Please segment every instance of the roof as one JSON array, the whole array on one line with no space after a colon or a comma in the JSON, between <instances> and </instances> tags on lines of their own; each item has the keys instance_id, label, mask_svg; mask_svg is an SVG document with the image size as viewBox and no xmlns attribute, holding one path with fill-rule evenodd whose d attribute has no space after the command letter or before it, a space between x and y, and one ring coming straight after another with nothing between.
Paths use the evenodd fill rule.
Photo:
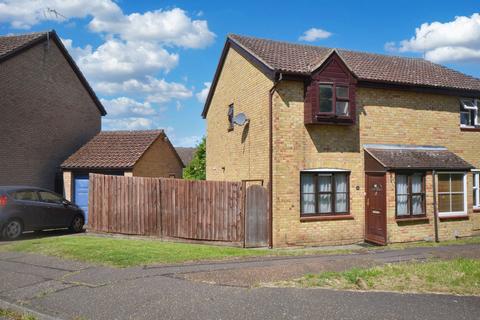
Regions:
<instances>
[{"instance_id":1,"label":"roof","mask_svg":"<svg viewBox=\"0 0 480 320\"><path fill-rule=\"evenodd\" d=\"M47 39L52 41L56 44L67 61L92 99L99 110L102 116L106 115L106 111L104 107L80 70L71 56L54 30L49 31L32 33L29 34L17 35L0 36L0 63L1 63L40 43L47 41Z\"/></svg>"},{"instance_id":2,"label":"roof","mask_svg":"<svg viewBox=\"0 0 480 320\"><path fill-rule=\"evenodd\" d=\"M367 145L363 147L370 155L386 169L425 169L448 170L469 170L475 168L459 156L443 147L429 146L392 145Z\"/></svg>"},{"instance_id":3,"label":"roof","mask_svg":"<svg viewBox=\"0 0 480 320\"><path fill-rule=\"evenodd\" d=\"M164 130L147 130L145 131L103 131L99 133L86 144L62 163L61 167L65 169L132 169L135 164L151 145L160 135L164 135Z\"/></svg>"},{"instance_id":4,"label":"roof","mask_svg":"<svg viewBox=\"0 0 480 320\"><path fill-rule=\"evenodd\" d=\"M462 73L420 58L411 58L377 54L316 46L277 41L233 34L229 34L220 60L225 59L227 49L232 46L251 61L258 65L271 76L279 73L303 76L309 76L315 71L320 68L330 55L337 54L356 78L361 82L367 83L387 83L393 85L444 90L452 90L480 94L480 79ZM211 95L215 88L223 61L220 61L202 114L205 118L211 99Z\"/></svg>"},{"instance_id":5,"label":"roof","mask_svg":"<svg viewBox=\"0 0 480 320\"><path fill-rule=\"evenodd\" d=\"M192 160L195 155L197 149L193 147L175 147L176 150L184 165L185 166L187 166Z\"/></svg>"}]
</instances>

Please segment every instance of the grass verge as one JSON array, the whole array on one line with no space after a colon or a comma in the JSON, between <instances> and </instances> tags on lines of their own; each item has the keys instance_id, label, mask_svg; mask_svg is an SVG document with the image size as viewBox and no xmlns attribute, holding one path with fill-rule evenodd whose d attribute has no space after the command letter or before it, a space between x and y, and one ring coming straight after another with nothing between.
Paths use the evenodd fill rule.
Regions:
<instances>
[{"instance_id":1,"label":"grass verge","mask_svg":"<svg viewBox=\"0 0 480 320\"><path fill-rule=\"evenodd\" d=\"M36 320L37 318L31 315L26 314L22 314L9 309L4 309L0 308L0 317L1 319L12 320Z\"/></svg>"},{"instance_id":2,"label":"grass verge","mask_svg":"<svg viewBox=\"0 0 480 320\"><path fill-rule=\"evenodd\" d=\"M391 264L365 269L355 268L342 272L326 272L318 274L310 274L298 279L280 283L284 286L294 286L306 288L316 287L342 289L375 290L395 291L404 292L425 292L446 293L466 295L480 295L480 260L462 258L453 260L444 261L411 262L407 263Z\"/></svg>"}]
</instances>

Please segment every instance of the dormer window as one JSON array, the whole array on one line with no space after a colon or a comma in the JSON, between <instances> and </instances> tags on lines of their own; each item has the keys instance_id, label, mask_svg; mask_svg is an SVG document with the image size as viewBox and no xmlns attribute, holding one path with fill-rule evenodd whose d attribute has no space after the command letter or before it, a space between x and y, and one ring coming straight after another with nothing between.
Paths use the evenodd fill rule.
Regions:
<instances>
[{"instance_id":1,"label":"dormer window","mask_svg":"<svg viewBox=\"0 0 480 320\"><path fill-rule=\"evenodd\" d=\"M319 92L319 111L320 115L325 115L341 117L348 117L350 113L349 110L349 88L347 85L325 84L320 84L318 92Z\"/></svg>"},{"instance_id":2,"label":"dormer window","mask_svg":"<svg viewBox=\"0 0 480 320\"><path fill-rule=\"evenodd\" d=\"M478 108L479 100L475 99L461 99L460 102L460 122L462 127L471 127L478 126L479 124Z\"/></svg>"}]
</instances>

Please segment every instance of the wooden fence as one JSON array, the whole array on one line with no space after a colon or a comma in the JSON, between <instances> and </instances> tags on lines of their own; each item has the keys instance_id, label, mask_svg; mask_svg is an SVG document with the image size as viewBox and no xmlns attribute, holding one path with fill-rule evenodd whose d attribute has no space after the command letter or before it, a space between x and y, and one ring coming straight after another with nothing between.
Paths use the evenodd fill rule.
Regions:
<instances>
[{"instance_id":1,"label":"wooden fence","mask_svg":"<svg viewBox=\"0 0 480 320\"><path fill-rule=\"evenodd\" d=\"M242 182L194 181L175 179L131 177L90 174L89 201L89 227L94 231L179 238L233 242L244 242L244 230L243 189Z\"/></svg>"}]
</instances>

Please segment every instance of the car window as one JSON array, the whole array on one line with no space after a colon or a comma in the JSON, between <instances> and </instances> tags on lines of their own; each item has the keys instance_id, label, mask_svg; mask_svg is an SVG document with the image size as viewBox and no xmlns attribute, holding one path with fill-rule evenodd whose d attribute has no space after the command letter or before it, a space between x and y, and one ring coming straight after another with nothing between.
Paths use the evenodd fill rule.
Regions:
<instances>
[{"instance_id":1,"label":"car window","mask_svg":"<svg viewBox=\"0 0 480 320\"><path fill-rule=\"evenodd\" d=\"M25 190L23 191L18 191L14 192L13 196L15 200L26 201L39 201L39 197L37 192L35 191L29 190Z\"/></svg>"},{"instance_id":2,"label":"car window","mask_svg":"<svg viewBox=\"0 0 480 320\"><path fill-rule=\"evenodd\" d=\"M39 191L41 201L50 203L54 203L58 204L62 203L63 199L62 197L53 193L45 191Z\"/></svg>"}]
</instances>

